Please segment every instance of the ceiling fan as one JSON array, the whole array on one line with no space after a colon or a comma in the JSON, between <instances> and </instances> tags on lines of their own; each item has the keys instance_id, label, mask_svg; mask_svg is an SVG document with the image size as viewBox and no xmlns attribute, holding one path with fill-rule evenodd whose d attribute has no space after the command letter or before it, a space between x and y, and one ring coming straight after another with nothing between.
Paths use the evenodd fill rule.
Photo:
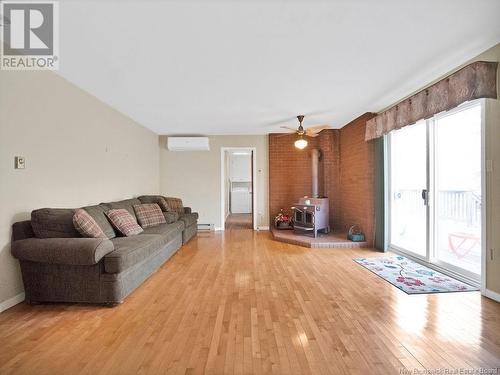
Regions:
<instances>
[{"instance_id":1,"label":"ceiling fan","mask_svg":"<svg viewBox=\"0 0 500 375\"><path fill-rule=\"evenodd\" d=\"M298 115L297 118L299 122L299 126L297 129L287 126L280 126L286 129L291 130L296 133L300 137L294 143L295 147L302 149L306 147L308 143L303 137L305 136L310 137L317 137L322 130L331 128L331 125L319 125L306 128L303 127L303 122L305 115Z\"/></svg>"}]
</instances>

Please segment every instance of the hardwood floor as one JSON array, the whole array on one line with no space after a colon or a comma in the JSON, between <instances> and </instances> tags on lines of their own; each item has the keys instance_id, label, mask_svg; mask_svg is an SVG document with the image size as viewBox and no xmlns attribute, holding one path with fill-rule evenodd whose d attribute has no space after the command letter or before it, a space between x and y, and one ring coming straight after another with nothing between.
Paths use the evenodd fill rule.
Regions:
<instances>
[{"instance_id":1,"label":"hardwood floor","mask_svg":"<svg viewBox=\"0 0 500 375\"><path fill-rule=\"evenodd\" d=\"M251 229L253 228L252 223L252 215L251 213L249 214L231 214L227 217L225 225L225 229Z\"/></svg>"},{"instance_id":2,"label":"hardwood floor","mask_svg":"<svg viewBox=\"0 0 500 375\"><path fill-rule=\"evenodd\" d=\"M114 308L80 305L51 304L32 306L20 304L0 314L0 374L258 374L262 373L291 374L390 374L413 373L414 369L492 368L500 365L500 304L480 296L478 292L423 295L407 295L351 260L357 256L378 256L382 254L365 249L308 249L270 240L270 233L247 230L230 230L223 233L201 233L181 250L122 304Z\"/></svg>"}]
</instances>

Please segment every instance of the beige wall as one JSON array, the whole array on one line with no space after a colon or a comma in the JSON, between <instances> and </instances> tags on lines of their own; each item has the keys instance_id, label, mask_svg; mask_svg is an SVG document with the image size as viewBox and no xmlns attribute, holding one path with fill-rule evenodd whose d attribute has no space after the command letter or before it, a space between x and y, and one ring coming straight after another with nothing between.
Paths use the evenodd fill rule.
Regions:
<instances>
[{"instance_id":1,"label":"beige wall","mask_svg":"<svg viewBox=\"0 0 500 375\"><path fill-rule=\"evenodd\" d=\"M493 168L492 172L487 174L487 181L486 185L487 195L487 251L486 274L486 288L496 293L500 293L500 190L500 99L487 99L485 107L486 149L486 160L492 160ZM473 60L496 61L500 61L500 43L495 46ZM497 72L497 87L500 91L500 73ZM493 252L493 259L490 258Z\"/></svg>"},{"instance_id":2,"label":"beige wall","mask_svg":"<svg viewBox=\"0 0 500 375\"><path fill-rule=\"evenodd\" d=\"M190 206L200 214L199 223L214 224L216 228L222 227L221 218L221 147L256 147L257 173L257 226L268 226L268 139L267 135L241 135L239 136L210 136L210 151L182 152L172 152L167 150L165 146L167 137L160 137L161 188L162 194L182 197L185 205Z\"/></svg>"},{"instance_id":3,"label":"beige wall","mask_svg":"<svg viewBox=\"0 0 500 375\"><path fill-rule=\"evenodd\" d=\"M18 262L10 256L11 223L29 218L31 209L43 207L74 207L159 191L159 159L158 136L79 89L55 74L48 72L12 72L0 71L0 277L0 305L23 291ZM17 154L26 157L26 170L14 170L14 158Z\"/></svg>"}]
</instances>

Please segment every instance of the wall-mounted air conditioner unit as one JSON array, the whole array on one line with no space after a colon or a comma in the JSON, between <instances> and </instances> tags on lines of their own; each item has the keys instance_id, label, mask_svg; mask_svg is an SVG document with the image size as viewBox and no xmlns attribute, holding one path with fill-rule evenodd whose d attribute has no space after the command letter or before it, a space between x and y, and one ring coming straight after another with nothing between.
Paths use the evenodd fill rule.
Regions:
<instances>
[{"instance_id":1,"label":"wall-mounted air conditioner unit","mask_svg":"<svg viewBox=\"0 0 500 375\"><path fill-rule=\"evenodd\" d=\"M173 151L210 151L209 144L209 137L168 137L167 142L167 146L168 150Z\"/></svg>"}]
</instances>

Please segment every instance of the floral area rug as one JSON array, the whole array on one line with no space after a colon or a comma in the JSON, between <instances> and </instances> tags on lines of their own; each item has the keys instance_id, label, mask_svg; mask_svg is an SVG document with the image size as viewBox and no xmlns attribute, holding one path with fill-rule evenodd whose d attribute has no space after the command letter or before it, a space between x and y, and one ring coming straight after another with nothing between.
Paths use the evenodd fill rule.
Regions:
<instances>
[{"instance_id":1,"label":"floral area rug","mask_svg":"<svg viewBox=\"0 0 500 375\"><path fill-rule=\"evenodd\" d=\"M455 292L476 291L479 289L445 275L402 256L394 255L395 256L364 258L358 258L353 260L408 294L417 294L436 293Z\"/></svg>"}]
</instances>

